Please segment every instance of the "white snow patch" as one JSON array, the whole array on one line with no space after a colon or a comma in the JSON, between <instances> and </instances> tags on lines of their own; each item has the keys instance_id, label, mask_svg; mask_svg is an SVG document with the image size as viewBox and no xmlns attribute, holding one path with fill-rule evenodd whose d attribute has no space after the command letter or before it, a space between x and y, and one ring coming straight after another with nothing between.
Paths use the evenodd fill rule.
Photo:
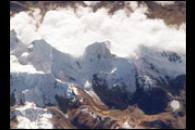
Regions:
<instances>
[{"instance_id":1,"label":"white snow patch","mask_svg":"<svg viewBox=\"0 0 195 130\"><path fill-rule=\"evenodd\" d=\"M93 6L100 2L101 1L82 1L88 6Z\"/></svg>"},{"instance_id":2,"label":"white snow patch","mask_svg":"<svg viewBox=\"0 0 195 130\"><path fill-rule=\"evenodd\" d=\"M126 120L122 126L122 128L131 129L133 129L132 126L129 125L128 120L127 121Z\"/></svg>"},{"instance_id":3,"label":"white snow patch","mask_svg":"<svg viewBox=\"0 0 195 130\"><path fill-rule=\"evenodd\" d=\"M56 80L56 81L62 84L66 83L62 81L63 80L57 79Z\"/></svg>"},{"instance_id":4,"label":"white snow patch","mask_svg":"<svg viewBox=\"0 0 195 130\"><path fill-rule=\"evenodd\" d=\"M175 1L154 1L154 2L163 6L171 5L175 3Z\"/></svg>"},{"instance_id":5,"label":"white snow patch","mask_svg":"<svg viewBox=\"0 0 195 130\"><path fill-rule=\"evenodd\" d=\"M128 3L129 5L130 6L132 10L136 10L138 7L138 2L136 1L126 1L127 5Z\"/></svg>"},{"instance_id":6,"label":"white snow patch","mask_svg":"<svg viewBox=\"0 0 195 130\"><path fill-rule=\"evenodd\" d=\"M21 56L24 57L28 57L29 55L29 53L28 52L24 52L24 54L23 52Z\"/></svg>"},{"instance_id":7,"label":"white snow patch","mask_svg":"<svg viewBox=\"0 0 195 130\"><path fill-rule=\"evenodd\" d=\"M174 111L178 110L180 107L180 102L176 100L172 100L170 103L170 105L173 110Z\"/></svg>"},{"instance_id":8,"label":"white snow patch","mask_svg":"<svg viewBox=\"0 0 195 130\"><path fill-rule=\"evenodd\" d=\"M17 113L16 118L17 116L18 123L17 128L26 129L52 129L53 127L53 126L50 121L51 117L52 119L52 114L46 111L48 110L41 108L37 108L35 104L34 103L26 102L27 103L23 106L19 106L21 107L16 108Z\"/></svg>"},{"instance_id":9,"label":"white snow patch","mask_svg":"<svg viewBox=\"0 0 195 130\"><path fill-rule=\"evenodd\" d=\"M87 80L84 85L84 88L87 89L88 89L92 88L92 84Z\"/></svg>"},{"instance_id":10,"label":"white snow patch","mask_svg":"<svg viewBox=\"0 0 195 130\"><path fill-rule=\"evenodd\" d=\"M139 79L143 81L141 82L138 81L144 89L144 90L148 90L152 88L151 87L153 86L153 80L147 75L142 75L144 76L140 76Z\"/></svg>"},{"instance_id":11,"label":"white snow patch","mask_svg":"<svg viewBox=\"0 0 195 130\"><path fill-rule=\"evenodd\" d=\"M129 6L133 11L136 11L142 13L147 13L148 11L148 7L147 6L142 4L140 5L139 6L137 1L125 1L125 4Z\"/></svg>"},{"instance_id":12,"label":"white snow patch","mask_svg":"<svg viewBox=\"0 0 195 130\"><path fill-rule=\"evenodd\" d=\"M111 74L115 73L117 70L116 66L115 68L112 69Z\"/></svg>"}]
</instances>

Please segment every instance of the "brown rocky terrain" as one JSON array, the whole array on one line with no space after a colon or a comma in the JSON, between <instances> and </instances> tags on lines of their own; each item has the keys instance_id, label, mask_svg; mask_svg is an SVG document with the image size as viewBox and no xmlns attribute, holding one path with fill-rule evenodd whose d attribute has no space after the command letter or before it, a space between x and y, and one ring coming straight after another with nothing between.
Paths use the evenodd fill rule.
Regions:
<instances>
[{"instance_id":1,"label":"brown rocky terrain","mask_svg":"<svg viewBox=\"0 0 195 130\"><path fill-rule=\"evenodd\" d=\"M142 5L147 7L148 8L148 12L146 14L148 17L152 19L157 18L162 19L169 25L179 25L185 22L186 22L186 2L184 1L176 1L174 4L163 6L154 2L155 1L139 1L138 4L140 6ZM34 8L39 8L41 11L42 16L42 20L43 20L45 13L49 10L54 10L58 8L70 7L74 9L76 11L79 5L80 6L86 7L87 5L82 1L34 1L33 2L29 1L11 1L10 4L10 14L11 16L21 11L28 11L33 9ZM132 9L126 1L102 1L90 7L92 8L94 12L101 8L107 8L109 14L113 14L118 10L123 9L127 11L127 15L128 15L133 11Z\"/></svg>"}]
</instances>

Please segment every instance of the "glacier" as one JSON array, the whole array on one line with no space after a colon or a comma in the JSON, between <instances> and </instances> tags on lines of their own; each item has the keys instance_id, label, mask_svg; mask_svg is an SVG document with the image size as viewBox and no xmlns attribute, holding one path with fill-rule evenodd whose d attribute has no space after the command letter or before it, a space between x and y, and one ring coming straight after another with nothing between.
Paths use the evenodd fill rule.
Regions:
<instances>
[{"instance_id":1,"label":"glacier","mask_svg":"<svg viewBox=\"0 0 195 130\"><path fill-rule=\"evenodd\" d=\"M185 58L185 54L166 51L159 48L149 48L145 46L141 46L135 52L137 57L133 57L125 58L116 56L110 52L110 44L108 41L102 42L96 42L86 47L84 54L78 58L66 53L61 52L53 47L44 40L34 40L32 44L26 45L21 42L14 31L11 31L10 35L11 35L10 45L11 69L10 94L14 94L16 104L25 103L26 101L30 102L34 102L39 106L44 106L47 104L57 104L55 97L56 95L61 96L66 98L73 94L69 86L73 84L84 89L89 89L93 87L94 75L98 81L98 85L105 84L108 89L111 89L115 87L123 87L128 93L134 93L138 87L137 85L141 86L146 90L152 87L157 87L169 84L169 80L173 79L180 75L185 75L185 67L186 63Z\"/></svg>"}]
</instances>

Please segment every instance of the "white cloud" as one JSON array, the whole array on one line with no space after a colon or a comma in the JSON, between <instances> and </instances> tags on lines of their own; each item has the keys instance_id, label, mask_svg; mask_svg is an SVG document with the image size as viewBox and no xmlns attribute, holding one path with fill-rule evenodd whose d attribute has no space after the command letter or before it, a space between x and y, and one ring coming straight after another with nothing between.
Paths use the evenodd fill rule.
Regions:
<instances>
[{"instance_id":1,"label":"white cloud","mask_svg":"<svg viewBox=\"0 0 195 130\"><path fill-rule=\"evenodd\" d=\"M96 12L92 12L89 8L80 8L79 13L75 14L71 9L65 9L49 11L46 14L42 24L37 32L35 26L36 20L31 17L26 13L22 12L11 18L11 28L14 28L22 41L28 44L33 40L43 38L50 44L54 47L63 52L69 53L75 56L79 56L83 54L85 47L94 42L99 41L99 42L109 40L111 43L111 52L119 56L125 57L126 56L133 55L134 50L140 45L143 44L147 46L156 46L160 47L164 49L173 50L180 50L185 52L186 44L186 34L185 27L182 27L179 29L169 27L165 24L163 20L159 19L148 19L144 13L143 9L138 8L128 17L123 10L119 10L112 16L108 15L106 9L101 9ZM181 26L185 26L185 22L184 24Z\"/></svg>"},{"instance_id":2,"label":"white cloud","mask_svg":"<svg viewBox=\"0 0 195 130\"><path fill-rule=\"evenodd\" d=\"M18 37L23 43L28 44L32 42L33 40L38 38L39 36L39 35L36 31L36 20L27 13L29 12L21 12L19 13L13 17L11 18L10 23L10 30L14 29L16 32Z\"/></svg>"},{"instance_id":3,"label":"white cloud","mask_svg":"<svg viewBox=\"0 0 195 130\"><path fill-rule=\"evenodd\" d=\"M10 55L10 72L21 73L19 72L24 73L29 73L33 74L37 73L41 74L45 73L41 71L38 71L34 68L35 67L30 64L24 65L20 64L17 57L13 55Z\"/></svg>"}]
</instances>

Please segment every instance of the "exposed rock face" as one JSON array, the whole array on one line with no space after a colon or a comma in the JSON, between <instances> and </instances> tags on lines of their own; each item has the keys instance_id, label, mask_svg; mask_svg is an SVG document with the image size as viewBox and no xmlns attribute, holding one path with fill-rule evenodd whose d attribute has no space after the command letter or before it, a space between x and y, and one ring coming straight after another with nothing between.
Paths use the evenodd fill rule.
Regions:
<instances>
[{"instance_id":1,"label":"exposed rock face","mask_svg":"<svg viewBox=\"0 0 195 130\"><path fill-rule=\"evenodd\" d=\"M186 83L186 75L182 75L178 76L174 79L173 79L170 81L171 91L173 94L178 95L181 91L185 89Z\"/></svg>"},{"instance_id":2,"label":"exposed rock face","mask_svg":"<svg viewBox=\"0 0 195 130\"><path fill-rule=\"evenodd\" d=\"M52 117L51 121L53 125L54 128L57 129L73 129L75 128L71 123L67 116L60 110L58 109L60 108L54 107L50 107L49 106L48 111L52 113L53 116Z\"/></svg>"},{"instance_id":3,"label":"exposed rock face","mask_svg":"<svg viewBox=\"0 0 195 130\"><path fill-rule=\"evenodd\" d=\"M88 129L86 128L90 129L92 128L93 129L110 129L119 128L119 125L117 121L112 119L109 117L105 117L97 116L96 113L88 111L89 112L81 112L77 114L79 115L74 115L76 116L72 119L72 123L76 126L78 126L78 128L85 129L83 128Z\"/></svg>"},{"instance_id":4,"label":"exposed rock face","mask_svg":"<svg viewBox=\"0 0 195 130\"><path fill-rule=\"evenodd\" d=\"M132 93L128 92L124 84L121 84L121 86L115 86L114 88L110 89L109 88L107 84L106 79L99 79L95 74L94 77L92 84L93 82L93 86L94 90L103 102L111 108L121 109L125 109L130 104L131 94ZM110 100L111 99L113 100ZM121 105L118 105L119 104Z\"/></svg>"},{"instance_id":5,"label":"exposed rock face","mask_svg":"<svg viewBox=\"0 0 195 130\"><path fill-rule=\"evenodd\" d=\"M147 114L154 114L162 112L164 112L167 107L169 100L170 100L168 95L167 92L160 88L154 88L151 90L146 92L142 90L138 89L133 96L134 99L133 100L136 105L137 103L139 107Z\"/></svg>"},{"instance_id":6,"label":"exposed rock face","mask_svg":"<svg viewBox=\"0 0 195 130\"><path fill-rule=\"evenodd\" d=\"M152 1L145 1L145 2L147 5L149 9L148 17L149 16L151 18L160 18L164 19L167 24L180 24L185 22L186 20L186 2L184 1L175 1L175 3L174 4L170 4L170 5L163 6Z\"/></svg>"}]
</instances>

